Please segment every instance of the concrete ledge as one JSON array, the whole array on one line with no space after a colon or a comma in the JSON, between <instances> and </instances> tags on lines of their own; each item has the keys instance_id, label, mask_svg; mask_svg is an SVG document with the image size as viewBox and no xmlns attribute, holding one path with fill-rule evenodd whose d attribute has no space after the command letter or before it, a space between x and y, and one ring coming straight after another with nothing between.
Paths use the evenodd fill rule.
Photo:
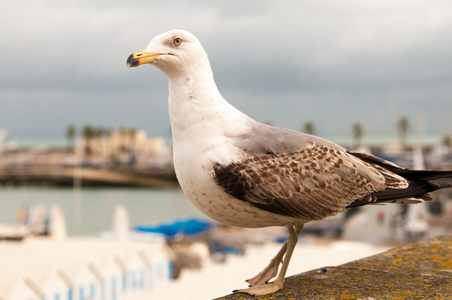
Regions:
<instances>
[{"instance_id":1,"label":"concrete ledge","mask_svg":"<svg viewBox=\"0 0 452 300\"><path fill-rule=\"evenodd\" d=\"M245 294L232 294L218 299L233 299L238 300L255 299L360 299L452 299L452 233L438 237L419 241L405 246L392 249L386 252L335 267L327 267L314 270L286 278L284 290L266 296L256 297Z\"/></svg>"}]
</instances>

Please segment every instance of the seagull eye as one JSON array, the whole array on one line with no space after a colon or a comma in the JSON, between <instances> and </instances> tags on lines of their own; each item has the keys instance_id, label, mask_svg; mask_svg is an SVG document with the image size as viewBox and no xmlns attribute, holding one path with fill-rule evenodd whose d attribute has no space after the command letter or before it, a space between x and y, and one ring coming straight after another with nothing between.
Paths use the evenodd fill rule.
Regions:
<instances>
[{"instance_id":1,"label":"seagull eye","mask_svg":"<svg viewBox=\"0 0 452 300\"><path fill-rule=\"evenodd\" d=\"M182 41L181 42L181 38L177 37L176 37L173 42L175 44L173 45L179 46L180 45Z\"/></svg>"}]
</instances>

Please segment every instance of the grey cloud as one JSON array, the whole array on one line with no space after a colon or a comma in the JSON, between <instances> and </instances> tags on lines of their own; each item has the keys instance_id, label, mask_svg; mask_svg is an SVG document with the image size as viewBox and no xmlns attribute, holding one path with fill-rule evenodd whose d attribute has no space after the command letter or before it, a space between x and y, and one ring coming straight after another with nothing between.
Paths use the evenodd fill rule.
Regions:
<instances>
[{"instance_id":1,"label":"grey cloud","mask_svg":"<svg viewBox=\"0 0 452 300\"><path fill-rule=\"evenodd\" d=\"M415 116L425 113L429 132L446 133L452 129L444 111L450 111L452 46L452 3L441 1L357 1L338 2L333 0L307 1L239 1L215 2L202 0L190 1L72 1L57 3L45 0L40 2L28 1L8 1L0 3L0 27L9 29L0 31L0 107L0 127L8 127L12 133L34 134L63 131L67 123L101 123L107 126L124 123L151 130L156 134L167 134L169 125L166 109L167 81L157 69L147 66L131 70L125 68L125 60L131 52L144 48L152 37L164 31L175 28L187 29L197 35L208 52L219 88L230 102L257 118L299 130L303 120L317 120L326 133L341 127L341 134L348 134L347 124L356 120L363 122L368 132L387 133L393 130L381 116L395 118L403 112ZM24 120L34 125L24 125Z\"/></svg>"}]
</instances>

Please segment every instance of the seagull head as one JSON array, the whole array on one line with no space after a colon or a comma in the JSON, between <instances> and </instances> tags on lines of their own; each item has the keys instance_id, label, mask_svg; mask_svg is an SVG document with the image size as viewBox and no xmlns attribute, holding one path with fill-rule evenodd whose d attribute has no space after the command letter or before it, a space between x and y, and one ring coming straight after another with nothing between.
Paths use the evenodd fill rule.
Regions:
<instances>
[{"instance_id":1,"label":"seagull head","mask_svg":"<svg viewBox=\"0 0 452 300\"><path fill-rule=\"evenodd\" d=\"M143 64L150 64L154 65L165 73L168 77L182 73L193 71L193 69L206 69L210 70L210 64L208 60L207 55L198 39L192 34L183 30L173 30L161 34L153 38L145 49L133 53L127 58L127 67L136 67Z\"/></svg>"}]
</instances>

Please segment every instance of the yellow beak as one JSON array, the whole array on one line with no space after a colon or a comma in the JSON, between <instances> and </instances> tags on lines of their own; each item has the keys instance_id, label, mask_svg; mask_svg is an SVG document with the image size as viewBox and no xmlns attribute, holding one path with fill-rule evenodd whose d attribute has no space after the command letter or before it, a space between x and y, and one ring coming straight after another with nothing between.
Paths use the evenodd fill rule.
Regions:
<instances>
[{"instance_id":1,"label":"yellow beak","mask_svg":"<svg viewBox=\"0 0 452 300\"><path fill-rule=\"evenodd\" d=\"M142 64L149 63L157 60L157 57L161 54L157 53L146 53L146 49L139 51L132 54L128 57L127 62L127 67L136 67Z\"/></svg>"}]
</instances>

